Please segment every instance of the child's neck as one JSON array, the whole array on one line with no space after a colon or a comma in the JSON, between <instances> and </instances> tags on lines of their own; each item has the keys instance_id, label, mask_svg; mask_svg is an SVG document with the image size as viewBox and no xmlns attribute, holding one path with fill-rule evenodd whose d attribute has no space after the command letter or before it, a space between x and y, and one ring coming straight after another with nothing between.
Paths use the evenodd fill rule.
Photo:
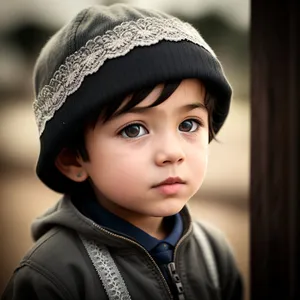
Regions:
<instances>
[{"instance_id":1,"label":"child's neck","mask_svg":"<svg viewBox=\"0 0 300 300\"><path fill-rule=\"evenodd\" d=\"M126 213L124 210L122 214L118 214L118 212L113 212L123 219L142 230L153 237L159 240L166 238L167 234L168 234L164 225L163 218L164 217L153 217L134 214L134 213L130 212Z\"/></svg>"},{"instance_id":2,"label":"child's neck","mask_svg":"<svg viewBox=\"0 0 300 300\"><path fill-rule=\"evenodd\" d=\"M167 234L166 228L165 228L163 220L163 217L144 217L141 219L137 219L139 218L128 220L126 220L135 226L139 228L153 237L159 240L162 240L166 238Z\"/></svg>"},{"instance_id":3,"label":"child's neck","mask_svg":"<svg viewBox=\"0 0 300 300\"><path fill-rule=\"evenodd\" d=\"M142 215L115 205L109 205L105 200L104 204L103 201L99 201L102 206L111 212L123 219L142 230L153 237L160 240L164 239L169 234L163 221L164 217L154 217Z\"/></svg>"}]
</instances>

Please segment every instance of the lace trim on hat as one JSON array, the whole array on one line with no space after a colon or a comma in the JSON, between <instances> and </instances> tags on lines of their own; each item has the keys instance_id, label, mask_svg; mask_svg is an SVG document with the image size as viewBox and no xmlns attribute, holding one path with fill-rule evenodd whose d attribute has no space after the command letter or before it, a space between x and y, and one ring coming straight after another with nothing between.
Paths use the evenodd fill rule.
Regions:
<instances>
[{"instance_id":1,"label":"lace trim on hat","mask_svg":"<svg viewBox=\"0 0 300 300\"><path fill-rule=\"evenodd\" d=\"M126 300L130 300L131 298L128 291L124 281L116 265L107 248L103 246L98 246L94 241L85 239L82 235L80 237L94 266L103 285L109 300L120 300L118 299Z\"/></svg>"},{"instance_id":2,"label":"lace trim on hat","mask_svg":"<svg viewBox=\"0 0 300 300\"><path fill-rule=\"evenodd\" d=\"M166 19L149 17L139 19L136 21L124 22L117 26L113 30L109 30L102 36L98 36L93 39L88 41L83 47L66 58L64 62L54 74L49 84L43 87L33 104L34 112L40 136L43 132L47 121L49 121L65 102L67 97L79 89L85 77L98 71L105 61L125 55L134 48L140 46L148 46L156 44L163 40L178 42L178 41L187 40L201 46L215 56L214 52L204 40L195 28L188 23L183 22L176 18Z\"/></svg>"}]
</instances>

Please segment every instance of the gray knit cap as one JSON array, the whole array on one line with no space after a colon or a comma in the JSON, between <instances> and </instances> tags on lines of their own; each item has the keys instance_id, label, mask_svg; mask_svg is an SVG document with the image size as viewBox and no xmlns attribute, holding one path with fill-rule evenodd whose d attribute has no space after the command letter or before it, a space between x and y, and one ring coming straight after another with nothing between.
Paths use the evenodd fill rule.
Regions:
<instances>
[{"instance_id":1,"label":"gray knit cap","mask_svg":"<svg viewBox=\"0 0 300 300\"><path fill-rule=\"evenodd\" d=\"M138 8L122 4L117 4L110 6L96 6L90 7L80 12L51 38L42 50L36 63L34 74L35 100L33 106L40 137L41 148L37 168L37 173L39 177L47 186L56 191L64 193L71 189L72 183L55 168L54 161L66 141L86 116L103 104L108 103L117 97L124 97L138 89L167 81L189 78L200 78L216 101L216 106L213 116L214 132L218 132L228 113L231 96L231 88L223 72L221 65L213 51L194 27L189 24L162 12Z\"/></svg>"}]
</instances>

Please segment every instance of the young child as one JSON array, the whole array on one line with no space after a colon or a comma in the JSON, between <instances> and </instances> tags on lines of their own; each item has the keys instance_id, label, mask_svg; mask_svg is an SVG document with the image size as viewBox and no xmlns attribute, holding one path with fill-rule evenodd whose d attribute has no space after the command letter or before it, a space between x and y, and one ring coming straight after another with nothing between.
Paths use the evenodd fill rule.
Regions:
<instances>
[{"instance_id":1,"label":"young child","mask_svg":"<svg viewBox=\"0 0 300 300\"><path fill-rule=\"evenodd\" d=\"M206 173L209 143L221 127L229 111L231 88L213 51L192 26L164 13L117 4L108 7L94 6L82 11L51 38L41 52L36 64L34 76L36 96L34 111L39 130L41 147L37 168L38 177L50 188L65 195L56 205L32 224L32 233L36 243L20 263L8 285L2 299L82 300L117 299L174 299L229 300L242 299L242 281L229 247L221 234L210 226L192 221L186 204L200 187Z\"/></svg>"}]
</instances>

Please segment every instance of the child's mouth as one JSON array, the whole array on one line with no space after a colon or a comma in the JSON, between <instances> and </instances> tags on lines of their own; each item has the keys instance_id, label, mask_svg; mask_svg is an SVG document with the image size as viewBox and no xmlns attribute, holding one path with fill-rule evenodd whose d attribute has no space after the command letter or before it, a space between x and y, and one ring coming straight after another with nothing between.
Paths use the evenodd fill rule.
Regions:
<instances>
[{"instance_id":1,"label":"child's mouth","mask_svg":"<svg viewBox=\"0 0 300 300\"><path fill-rule=\"evenodd\" d=\"M153 188L157 189L160 193L167 195L177 194L182 188L185 184L185 182L179 177L170 177L165 180L153 186Z\"/></svg>"}]
</instances>

